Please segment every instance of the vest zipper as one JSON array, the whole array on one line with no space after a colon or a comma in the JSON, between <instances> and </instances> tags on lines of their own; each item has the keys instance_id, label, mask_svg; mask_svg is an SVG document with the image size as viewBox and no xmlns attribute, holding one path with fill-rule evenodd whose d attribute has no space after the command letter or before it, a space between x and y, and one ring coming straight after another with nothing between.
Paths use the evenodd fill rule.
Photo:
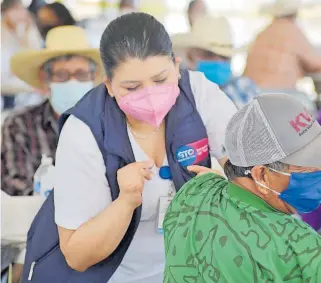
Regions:
<instances>
[{"instance_id":1,"label":"vest zipper","mask_svg":"<svg viewBox=\"0 0 321 283\"><path fill-rule=\"evenodd\" d=\"M36 261L32 262L29 273L28 280L29 281L33 280L32 279L34 268L36 264Z\"/></svg>"},{"instance_id":2,"label":"vest zipper","mask_svg":"<svg viewBox=\"0 0 321 283\"><path fill-rule=\"evenodd\" d=\"M28 277L28 281L31 281L33 276L34 270L36 264L40 263L54 252L59 248L59 244L56 245L46 254L40 258L36 260L31 263L30 269Z\"/></svg>"}]
</instances>

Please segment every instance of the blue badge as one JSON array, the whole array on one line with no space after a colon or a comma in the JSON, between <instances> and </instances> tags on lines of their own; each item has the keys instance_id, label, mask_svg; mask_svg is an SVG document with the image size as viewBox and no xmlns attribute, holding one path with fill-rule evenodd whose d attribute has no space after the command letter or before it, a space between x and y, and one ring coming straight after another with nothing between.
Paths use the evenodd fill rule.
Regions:
<instances>
[{"instance_id":1,"label":"blue badge","mask_svg":"<svg viewBox=\"0 0 321 283\"><path fill-rule=\"evenodd\" d=\"M188 166L193 165L197 158L197 152L194 148L189 145L184 145L177 150L176 155L177 160L180 164L180 165L185 167Z\"/></svg>"},{"instance_id":2,"label":"blue badge","mask_svg":"<svg viewBox=\"0 0 321 283\"><path fill-rule=\"evenodd\" d=\"M159 176L163 179L168 180L172 180L172 175L170 169L170 167L168 166L162 166L159 171Z\"/></svg>"}]
</instances>

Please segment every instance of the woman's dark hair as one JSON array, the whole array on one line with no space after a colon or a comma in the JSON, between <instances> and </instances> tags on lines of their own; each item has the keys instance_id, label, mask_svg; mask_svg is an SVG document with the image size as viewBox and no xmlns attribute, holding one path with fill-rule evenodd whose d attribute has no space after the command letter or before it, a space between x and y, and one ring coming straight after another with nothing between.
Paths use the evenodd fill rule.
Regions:
<instances>
[{"instance_id":1,"label":"woman's dark hair","mask_svg":"<svg viewBox=\"0 0 321 283\"><path fill-rule=\"evenodd\" d=\"M56 2L42 6L54 11L54 12L57 16L59 19L59 24L63 26L64 25L75 25L76 23L75 19L73 17L68 9L62 4L58 2Z\"/></svg>"},{"instance_id":2,"label":"woman's dark hair","mask_svg":"<svg viewBox=\"0 0 321 283\"><path fill-rule=\"evenodd\" d=\"M15 5L18 4L22 3L21 0L3 0L1 4L1 13L3 13L7 11L9 9Z\"/></svg>"},{"instance_id":3,"label":"woman's dark hair","mask_svg":"<svg viewBox=\"0 0 321 283\"><path fill-rule=\"evenodd\" d=\"M144 13L130 13L116 19L109 24L103 33L100 44L100 51L101 57L106 73L109 78L112 78L114 69L122 62L126 61L129 58L137 58L143 60L151 56L170 56L174 61L174 55L172 51L172 43L168 34L163 25L152 16Z\"/></svg>"}]
</instances>

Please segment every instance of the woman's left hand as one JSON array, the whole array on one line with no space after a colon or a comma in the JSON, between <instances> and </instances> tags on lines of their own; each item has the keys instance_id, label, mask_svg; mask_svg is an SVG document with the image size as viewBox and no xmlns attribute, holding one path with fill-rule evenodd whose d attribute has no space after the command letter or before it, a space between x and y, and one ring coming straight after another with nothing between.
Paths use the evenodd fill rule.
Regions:
<instances>
[{"instance_id":1,"label":"woman's left hand","mask_svg":"<svg viewBox=\"0 0 321 283\"><path fill-rule=\"evenodd\" d=\"M197 165L191 165L193 166L188 166L187 168L189 171L197 174L197 176L202 175L208 173L213 173L218 175L223 176L222 172L221 172L217 170L201 166Z\"/></svg>"}]
</instances>

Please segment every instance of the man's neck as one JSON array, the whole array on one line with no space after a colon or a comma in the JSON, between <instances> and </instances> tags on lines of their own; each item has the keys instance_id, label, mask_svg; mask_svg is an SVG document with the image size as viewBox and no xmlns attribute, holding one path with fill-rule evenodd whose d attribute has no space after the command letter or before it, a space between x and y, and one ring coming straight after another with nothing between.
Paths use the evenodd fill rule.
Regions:
<instances>
[{"instance_id":1,"label":"man's neck","mask_svg":"<svg viewBox=\"0 0 321 283\"><path fill-rule=\"evenodd\" d=\"M241 178L236 178L231 182L234 184L244 189L245 190L250 192L260 197L259 195L255 193L256 189L255 191L256 186L252 180L248 178L247 178L239 177Z\"/></svg>"},{"instance_id":2,"label":"man's neck","mask_svg":"<svg viewBox=\"0 0 321 283\"><path fill-rule=\"evenodd\" d=\"M241 177L239 178L235 178L232 182L232 183L245 190L251 193L262 200L263 201L268 205L274 209L280 212L290 215L294 213L289 207L285 205L281 205L273 200L271 203L271 199L262 197L259 193L257 186L253 180L245 177Z\"/></svg>"}]
</instances>

